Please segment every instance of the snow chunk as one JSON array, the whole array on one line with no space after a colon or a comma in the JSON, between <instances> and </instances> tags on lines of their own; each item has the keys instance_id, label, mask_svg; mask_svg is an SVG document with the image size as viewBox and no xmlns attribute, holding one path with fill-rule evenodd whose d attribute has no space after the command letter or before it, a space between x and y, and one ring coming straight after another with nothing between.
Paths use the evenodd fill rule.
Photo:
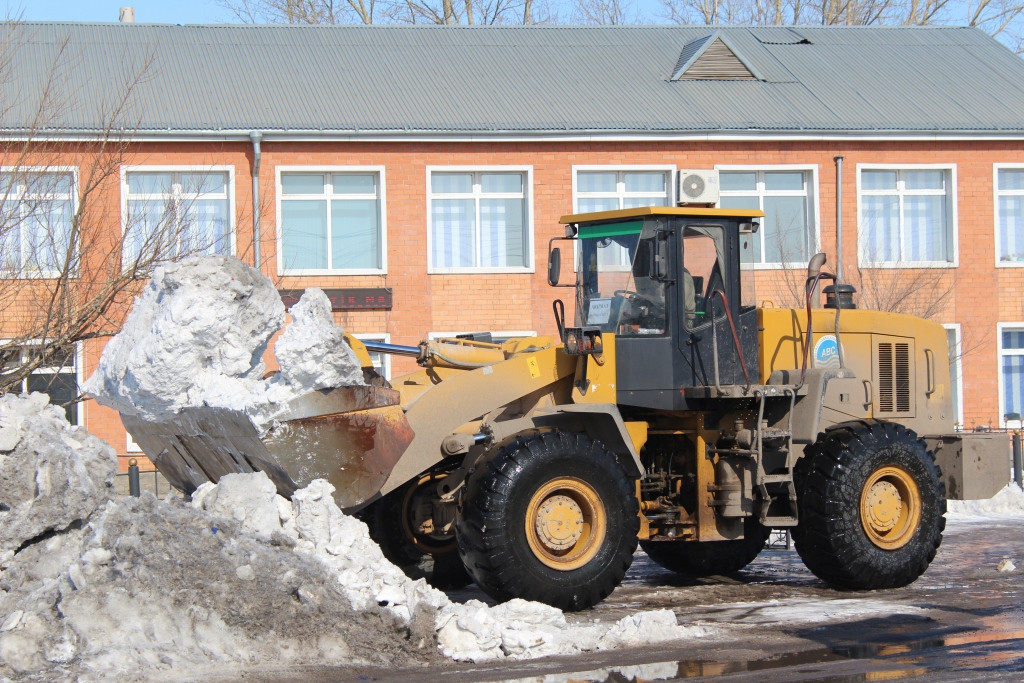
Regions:
<instances>
[{"instance_id":1,"label":"snow chunk","mask_svg":"<svg viewBox=\"0 0 1024 683\"><path fill-rule=\"evenodd\" d=\"M284 307L271 280L236 258L223 256L194 256L156 268L153 277L135 303L120 332L106 345L96 372L82 387L101 403L119 411L152 419L164 419L186 407L210 404L243 409L262 392L261 379L265 369L261 358L271 336L284 322Z\"/></svg>"},{"instance_id":2,"label":"snow chunk","mask_svg":"<svg viewBox=\"0 0 1024 683\"><path fill-rule=\"evenodd\" d=\"M0 558L10 555L24 543L49 531L58 531L86 518L97 508L113 496L113 481L117 465L115 451L101 440L67 423L63 409L50 405L44 393L19 396L8 394L0 396L0 442L11 448L0 449L0 490L4 493L0 510Z\"/></svg>"},{"instance_id":3,"label":"snow chunk","mask_svg":"<svg viewBox=\"0 0 1024 683\"><path fill-rule=\"evenodd\" d=\"M138 297L121 331L106 345L96 372L83 385L83 390L108 407L149 420L165 420L187 407L214 406L247 412L259 431L267 430L289 401L312 390L363 383L361 363L343 339L344 330L332 322L329 302L321 289L309 289L292 309L294 319L276 344L280 373L266 380L262 358L271 337L284 323L284 306L271 280L236 258L223 256L194 256L157 268L143 293ZM0 432L0 447L6 437Z\"/></svg>"},{"instance_id":4,"label":"snow chunk","mask_svg":"<svg viewBox=\"0 0 1024 683\"><path fill-rule=\"evenodd\" d=\"M1024 492L1014 482L1010 482L994 496L990 499L961 501L955 500L947 500L947 517L1019 517L1024 516Z\"/></svg>"},{"instance_id":5,"label":"snow chunk","mask_svg":"<svg viewBox=\"0 0 1024 683\"><path fill-rule=\"evenodd\" d=\"M354 352L344 340L344 329L334 324L329 299L321 289L309 287L289 312L294 319L275 344L275 353L281 368L281 375L289 384L315 389L364 384L361 366Z\"/></svg>"},{"instance_id":6,"label":"snow chunk","mask_svg":"<svg viewBox=\"0 0 1024 683\"><path fill-rule=\"evenodd\" d=\"M998 564L997 569L998 572L1012 572L1016 570L1016 566L1009 558L1005 558Z\"/></svg>"}]
</instances>

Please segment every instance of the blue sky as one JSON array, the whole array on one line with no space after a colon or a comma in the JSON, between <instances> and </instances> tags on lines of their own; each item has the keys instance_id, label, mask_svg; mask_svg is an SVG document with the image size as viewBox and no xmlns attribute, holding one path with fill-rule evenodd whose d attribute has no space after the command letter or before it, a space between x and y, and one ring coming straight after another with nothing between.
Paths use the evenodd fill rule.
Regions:
<instances>
[{"instance_id":1,"label":"blue sky","mask_svg":"<svg viewBox=\"0 0 1024 683\"><path fill-rule=\"evenodd\" d=\"M230 13L213 0L0 0L2 18L13 18L20 15L25 21L115 22L118 20L120 6L131 6L135 8L136 22L159 23L229 23L232 18Z\"/></svg>"}]
</instances>

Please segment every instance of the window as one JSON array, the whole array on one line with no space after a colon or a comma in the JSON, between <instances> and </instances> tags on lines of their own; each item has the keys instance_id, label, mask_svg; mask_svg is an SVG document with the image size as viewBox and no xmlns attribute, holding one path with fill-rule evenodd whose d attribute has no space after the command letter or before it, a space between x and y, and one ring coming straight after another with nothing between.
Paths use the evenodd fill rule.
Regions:
<instances>
[{"instance_id":1,"label":"window","mask_svg":"<svg viewBox=\"0 0 1024 683\"><path fill-rule=\"evenodd\" d=\"M1024 414L1024 323L1017 324L998 324L999 338L1000 374L999 378L1000 406L1000 424L1005 424L1005 416L1010 413Z\"/></svg>"},{"instance_id":2,"label":"window","mask_svg":"<svg viewBox=\"0 0 1024 683\"><path fill-rule=\"evenodd\" d=\"M997 229L996 244L998 265L1024 266L1024 168L1004 168L996 167L996 217Z\"/></svg>"},{"instance_id":3,"label":"window","mask_svg":"<svg viewBox=\"0 0 1024 683\"><path fill-rule=\"evenodd\" d=\"M286 274L326 274L342 272L352 274L382 273L385 267L384 217L382 211L384 170L380 168L368 169L346 169L312 172L287 170L280 173L279 209L280 213L280 269Z\"/></svg>"},{"instance_id":4,"label":"window","mask_svg":"<svg viewBox=\"0 0 1024 683\"><path fill-rule=\"evenodd\" d=\"M595 167L575 168L575 208L578 213L606 211L647 206L668 206L672 204L669 190L673 169L614 169ZM628 250L614 243L598 251L598 263L602 266L629 268L631 264Z\"/></svg>"},{"instance_id":5,"label":"window","mask_svg":"<svg viewBox=\"0 0 1024 683\"><path fill-rule=\"evenodd\" d=\"M530 172L497 169L473 171L451 170L429 170L430 238L430 272L457 272L461 271L500 272L528 271L531 267L532 237L530 229L530 209L527 189L530 183Z\"/></svg>"},{"instance_id":6,"label":"window","mask_svg":"<svg viewBox=\"0 0 1024 683\"><path fill-rule=\"evenodd\" d=\"M372 363L375 371L387 380L391 380L391 355L373 351L368 351ZM386 334L353 334L355 338L365 341L373 341L385 343L390 343L390 335Z\"/></svg>"},{"instance_id":7,"label":"window","mask_svg":"<svg viewBox=\"0 0 1024 683\"><path fill-rule=\"evenodd\" d=\"M955 263L954 214L953 190L955 186L952 169L947 168L859 168L860 220L859 245L860 262L862 266L929 265L945 265Z\"/></svg>"},{"instance_id":8,"label":"window","mask_svg":"<svg viewBox=\"0 0 1024 683\"><path fill-rule=\"evenodd\" d=\"M959 324L944 324L947 336L949 366L951 382L951 397L954 413L954 420L957 425L963 427L962 382L962 368L961 363L962 351L960 335L961 331Z\"/></svg>"},{"instance_id":9,"label":"window","mask_svg":"<svg viewBox=\"0 0 1024 683\"><path fill-rule=\"evenodd\" d=\"M205 169L187 170L148 169L144 170L127 170L124 174L125 215L124 256L128 262L159 260L195 253L230 254L232 250L231 214L229 197L230 175L228 171Z\"/></svg>"},{"instance_id":10,"label":"window","mask_svg":"<svg viewBox=\"0 0 1024 683\"><path fill-rule=\"evenodd\" d=\"M74 177L71 171L52 172L0 169L0 271L5 277L54 276L60 273L68 264L73 228L74 204Z\"/></svg>"},{"instance_id":11,"label":"window","mask_svg":"<svg viewBox=\"0 0 1024 683\"><path fill-rule=\"evenodd\" d=\"M780 168L776 170L733 169L720 171L720 208L759 209L765 213L759 231L749 237L749 247L740 252L743 264L805 265L816 248L815 205L815 174L813 170Z\"/></svg>"},{"instance_id":12,"label":"window","mask_svg":"<svg viewBox=\"0 0 1024 683\"><path fill-rule=\"evenodd\" d=\"M79 395L77 369L77 348L73 345L62 349L50 349L49 357L27 377L21 380L20 389L22 393L40 392L49 395L51 405L64 406L66 417L71 424L78 424L78 413L76 399ZM5 346L0 352L0 374L4 374L21 366L38 360L41 350L38 345L26 344L19 346Z\"/></svg>"}]
</instances>

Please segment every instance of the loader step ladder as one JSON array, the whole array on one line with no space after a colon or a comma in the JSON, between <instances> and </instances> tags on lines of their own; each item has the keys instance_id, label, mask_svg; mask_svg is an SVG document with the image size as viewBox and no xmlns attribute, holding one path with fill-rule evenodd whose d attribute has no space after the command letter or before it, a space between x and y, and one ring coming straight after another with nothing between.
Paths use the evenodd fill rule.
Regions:
<instances>
[{"instance_id":1,"label":"loader step ladder","mask_svg":"<svg viewBox=\"0 0 1024 683\"><path fill-rule=\"evenodd\" d=\"M758 428L755 448L757 452L756 460L757 466L755 484L759 493L757 504L758 519L763 526L783 528L796 526L798 522L797 497L793 474L795 459L792 446L792 424L796 395L795 388L787 387L781 391L790 401L788 424L785 429L775 428L761 428L767 396L761 391L754 392L759 398ZM784 452L786 456L784 471L770 474L765 472L763 456L766 442L777 444L771 447L777 452Z\"/></svg>"}]
</instances>

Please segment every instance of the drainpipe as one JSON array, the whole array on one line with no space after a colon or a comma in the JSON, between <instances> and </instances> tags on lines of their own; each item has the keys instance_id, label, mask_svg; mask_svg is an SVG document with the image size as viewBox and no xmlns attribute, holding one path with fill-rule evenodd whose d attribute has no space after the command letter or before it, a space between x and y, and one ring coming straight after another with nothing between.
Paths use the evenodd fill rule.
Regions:
<instances>
[{"instance_id":1,"label":"drainpipe","mask_svg":"<svg viewBox=\"0 0 1024 683\"><path fill-rule=\"evenodd\" d=\"M253 206L253 241L254 265L257 269L261 269L260 246L260 225L261 217L259 183L259 175L261 159L261 147L262 133L258 131L251 131L249 136L253 146L252 186Z\"/></svg>"},{"instance_id":2,"label":"drainpipe","mask_svg":"<svg viewBox=\"0 0 1024 683\"><path fill-rule=\"evenodd\" d=\"M843 155L836 155L834 159L836 166L836 276L836 282L842 282L843 254L842 223L842 208L843 204L842 195L842 173Z\"/></svg>"}]
</instances>

